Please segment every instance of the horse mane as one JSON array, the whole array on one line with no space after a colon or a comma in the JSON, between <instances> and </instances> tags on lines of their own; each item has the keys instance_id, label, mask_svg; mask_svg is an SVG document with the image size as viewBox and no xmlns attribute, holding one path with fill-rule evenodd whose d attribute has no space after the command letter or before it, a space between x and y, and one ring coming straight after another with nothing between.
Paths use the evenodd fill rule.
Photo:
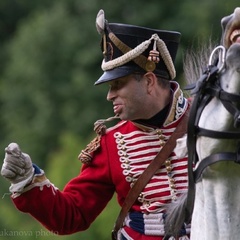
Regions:
<instances>
[{"instance_id":1,"label":"horse mane","mask_svg":"<svg viewBox=\"0 0 240 240\"><path fill-rule=\"evenodd\" d=\"M183 68L185 80L187 84L192 84L196 82L202 75L208 65L209 58L213 50L217 45L216 43L215 43L211 40L210 39L208 43L197 44L199 45L195 48L191 48L187 50L183 59ZM216 60L218 59L213 59Z\"/></svg>"}]
</instances>

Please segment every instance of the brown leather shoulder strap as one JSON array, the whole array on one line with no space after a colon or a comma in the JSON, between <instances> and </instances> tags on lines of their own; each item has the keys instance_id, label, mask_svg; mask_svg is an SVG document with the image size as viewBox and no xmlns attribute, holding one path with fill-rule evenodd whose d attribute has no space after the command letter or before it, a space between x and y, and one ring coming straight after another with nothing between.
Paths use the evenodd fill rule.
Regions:
<instances>
[{"instance_id":1,"label":"brown leather shoulder strap","mask_svg":"<svg viewBox=\"0 0 240 240\"><path fill-rule=\"evenodd\" d=\"M130 209L138 197L141 192L152 177L156 171L157 171L172 152L176 145L176 140L181 137L187 132L188 112L188 110L183 117L181 121L166 143L161 150L154 159L140 176L133 186L129 191L126 197L119 214L115 223L114 230L113 228L112 235L112 239L117 239L117 234L118 230L122 227L124 220L128 213Z\"/></svg>"}]
</instances>

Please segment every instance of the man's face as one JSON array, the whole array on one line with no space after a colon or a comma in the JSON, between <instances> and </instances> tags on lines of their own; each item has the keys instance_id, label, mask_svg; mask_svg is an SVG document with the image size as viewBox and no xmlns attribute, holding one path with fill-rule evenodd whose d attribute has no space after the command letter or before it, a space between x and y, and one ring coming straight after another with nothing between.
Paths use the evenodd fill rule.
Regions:
<instances>
[{"instance_id":1,"label":"man's face","mask_svg":"<svg viewBox=\"0 0 240 240\"><path fill-rule=\"evenodd\" d=\"M123 120L132 120L141 119L145 118L145 114L147 110L146 107L147 88L146 83L143 76L141 80L137 80L133 75L128 75L128 76L114 80L109 83L110 88L107 95L107 100L113 102L113 108L115 115L117 115Z\"/></svg>"}]
</instances>

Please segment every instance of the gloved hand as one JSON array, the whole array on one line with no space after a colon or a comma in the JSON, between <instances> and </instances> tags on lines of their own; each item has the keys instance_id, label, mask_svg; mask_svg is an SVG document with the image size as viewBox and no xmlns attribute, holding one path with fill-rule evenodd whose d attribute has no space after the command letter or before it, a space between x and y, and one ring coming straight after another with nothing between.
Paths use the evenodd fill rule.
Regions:
<instances>
[{"instance_id":1,"label":"gloved hand","mask_svg":"<svg viewBox=\"0 0 240 240\"><path fill-rule=\"evenodd\" d=\"M28 154L24 153L22 153L20 148L19 148L18 144L14 143L10 143L5 149L5 157L3 165L1 171L1 175L5 178L11 182L10 192L14 193L15 192L22 192L25 186L31 183L34 174L34 170L31 159Z\"/></svg>"}]
</instances>

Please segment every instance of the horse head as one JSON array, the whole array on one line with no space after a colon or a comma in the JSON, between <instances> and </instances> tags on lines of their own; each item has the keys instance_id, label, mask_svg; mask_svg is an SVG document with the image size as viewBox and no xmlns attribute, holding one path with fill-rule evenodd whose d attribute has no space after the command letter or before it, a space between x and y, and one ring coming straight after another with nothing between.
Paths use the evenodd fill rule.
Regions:
<instances>
[{"instance_id":1,"label":"horse head","mask_svg":"<svg viewBox=\"0 0 240 240\"><path fill-rule=\"evenodd\" d=\"M225 65L225 70L231 69L231 72L227 74L232 74L231 76L227 76L231 81L232 85L229 85L227 81L221 81L224 89L229 92L239 94L240 92L239 87L240 82L239 78L240 66L240 57L239 59L240 53L240 9L238 6L231 15L222 18L221 22L222 30L222 35L221 42L227 51ZM240 115L239 111L238 113L235 113L235 127L238 127L240 124L240 117L236 114ZM237 100L235 104L239 107L240 103ZM223 79L226 77L224 76L221 78Z\"/></svg>"},{"instance_id":2,"label":"horse head","mask_svg":"<svg viewBox=\"0 0 240 240\"><path fill-rule=\"evenodd\" d=\"M216 239L220 240L231 239L235 240L239 239L240 233L239 223L240 221L240 207L239 203L240 195L240 166L235 163L240 163L240 109L240 18L240 8L236 8L232 14L221 19L222 30L221 45L214 49L210 57L205 71L197 82L193 92L195 94L192 105L189 118L188 144L189 158L189 188L187 194L176 203L171 205L167 212L165 228L167 235L177 236L181 226L184 222L191 220L191 239L198 240ZM198 58L197 63L201 62ZM218 56L214 57L218 52Z\"/></svg>"},{"instance_id":3,"label":"horse head","mask_svg":"<svg viewBox=\"0 0 240 240\"><path fill-rule=\"evenodd\" d=\"M225 16L221 21L222 31L222 35L221 44L227 49L234 43L240 43L240 7L236 8L232 14L228 16Z\"/></svg>"},{"instance_id":4,"label":"horse head","mask_svg":"<svg viewBox=\"0 0 240 240\"><path fill-rule=\"evenodd\" d=\"M217 66L221 66L214 79L213 84L206 84L207 89L203 91L203 99L209 96L209 100L202 109L197 126L199 129L196 139L196 153L198 156L198 161L194 170L197 181L195 185L195 194L194 207L192 217L192 224L191 239L219 239L217 240L229 239L238 240L240 232L237 222L240 222L240 208L238 202L240 195L240 188L239 184L240 176L240 159L239 155L240 149L240 76L240 8L236 8L232 14L221 19L222 33L221 43L223 51Z\"/></svg>"},{"instance_id":5,"label":"horse head","mask_svg":"<svg viewBox=\"0 0 240 240\"><path fill-rule=\"evenodd\" d=\"M227 16L223 17L221 21L222 31L221 43L225 48L227 50L226 59L226 69L232 69L233 74L235 74L235 77L238 77L240 70L240 57L239 59L240 53L240 7L239 7L235 9L233 13ZM240 93L236 91L240 88L238 88L238 85L240 81L237 81L231 80L237 85L232 87L234 88L229 91L233 92Z\"/></svg>"}]
</instances>

